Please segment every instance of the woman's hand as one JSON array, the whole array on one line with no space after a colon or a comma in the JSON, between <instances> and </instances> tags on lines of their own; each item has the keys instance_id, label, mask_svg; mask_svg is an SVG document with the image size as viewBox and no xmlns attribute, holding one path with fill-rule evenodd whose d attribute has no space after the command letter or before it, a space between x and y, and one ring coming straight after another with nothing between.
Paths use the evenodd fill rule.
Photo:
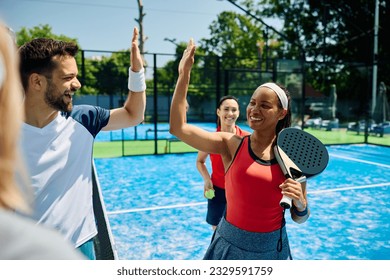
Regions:
<instances>
[{"instance_id":1,"label":"woman's hand","mask_svg":"<svg viewBox=\"0 0 390 280\"><path fill-rule=\"evenodd\" d=\"M290 178L284 181L279 187L281 188L282 192L282 194L287 196L291 198L293 201L294 206L295 206L298 211L302 211L306 208L307 204L306 200L305 195L303 184L307 184L305 183L301 183Z\"/></svg>"},{"instance_id":2,"label":"woman's hand","mask_svg":"<svg viewBox=\"0 0 390 280\"><path fill-rule=\"evenodd\" d=\"M195 46L192 38L191 38L188 44L186 49L184 51L181 61L180 60L178 71L179 71L179 75L185 73L190 73L192 67L194 63Z\"/></svg>"},{"instance_id":3,"label":"woman's hand","mask_svg":"<svg viewBox=\"0 0 390 280\"><path fill-rule=\"evenodd\" d=\"M208 190L213 190L213 185L211 181L212 180L207 180L205 181L204 182L204 194L205 198L209 198L206 196L206 192L210 191Z\"/></svg>"}]
</instances>

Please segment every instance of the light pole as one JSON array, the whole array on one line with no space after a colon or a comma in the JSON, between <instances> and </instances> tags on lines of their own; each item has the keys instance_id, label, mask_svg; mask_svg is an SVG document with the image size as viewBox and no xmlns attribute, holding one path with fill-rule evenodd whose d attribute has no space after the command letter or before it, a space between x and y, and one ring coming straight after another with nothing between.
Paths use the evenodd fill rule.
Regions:
<instances>
[{"instance_id":1,"label":"light pole","mask_svg":"<svg viewBox=\"0 0 390 280\"><path fill-rule=\"evenodd\" d=\"M371 117L373 117L376 105L377 85L377 63L378 63L377 59L378 53L378 37L379 17L379 0L375 0L375 11L374 28L374 32L373 53L373 58L372 79L372 100Z\"/></svg>"}]
</instances>

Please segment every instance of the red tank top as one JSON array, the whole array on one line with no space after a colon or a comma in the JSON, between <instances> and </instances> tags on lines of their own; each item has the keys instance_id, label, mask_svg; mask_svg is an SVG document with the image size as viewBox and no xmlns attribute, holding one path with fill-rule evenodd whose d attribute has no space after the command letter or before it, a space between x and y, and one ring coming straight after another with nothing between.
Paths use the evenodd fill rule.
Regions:
<instances>
[{"instance_id":1,"label":"red tank top","mask_svg":"<svg viewBox=\"0 0 390 280\"><path fill-rule=\"evenodd\" d=\"M210 154L210 158L212 170L211 179L213 185L223 189L225 189L225 169L220 154ZM247 132L242 130L237 126L235 126L236 130L236 135L242 136L249 135L249 132ZM219 126L216 131L221 131Z\"/></svg>"},{"instance_id":2,"label":"red tank top","mask_svg":"<svg viewBox=\"0 0 390 280\"><path fill-rule=\"evenodd\" d=\"M241 229L253 232L269 232L274 231L280 228L282 222L283 210L279 203L282 197L281 191L279 185L286 180L276 160L267 161L263 161L256 157L250 147L250 137L248 136L243 138L231 165L228 170L225 178L226 182L225 186L227 203L227 212L226 219L232 224Z\"/></svg>"}]
</instances>

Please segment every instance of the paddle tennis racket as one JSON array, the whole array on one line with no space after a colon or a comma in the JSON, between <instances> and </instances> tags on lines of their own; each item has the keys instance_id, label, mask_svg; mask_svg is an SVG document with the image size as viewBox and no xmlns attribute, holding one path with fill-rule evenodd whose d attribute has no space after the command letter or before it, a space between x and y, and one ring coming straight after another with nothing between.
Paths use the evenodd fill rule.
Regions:
<instances>
[{"instance_id":1,"label":"paddle tennis racket","mask_svg":"<svg viewBox=\"0 0 390 280\"><path fill-rule=\"evenodd\" d=\"M309 178L319 174L325 169L328 163L329 159L328 151L321 141L312 135L300 129L294 128L284 128L278 135L276 144L274 148L275 156L286 178L291 178L301 183L306 181L306 178ZM292 206L292 199L284 195L280 203L283 208L287 209Z\"/></svg>"}]
</instances>

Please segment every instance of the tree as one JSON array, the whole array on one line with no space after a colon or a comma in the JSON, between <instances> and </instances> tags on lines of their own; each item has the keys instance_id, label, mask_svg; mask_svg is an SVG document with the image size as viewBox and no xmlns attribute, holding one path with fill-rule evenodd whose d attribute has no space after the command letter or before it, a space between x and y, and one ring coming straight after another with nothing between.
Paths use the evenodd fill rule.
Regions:
<instances>
[{"instance_id":1,"label":"tree","mask_svg":"<svg viewBox=\"0 0 390 280\"><path fill-rule=\"evenodd\" d=\"M29 29L22 27L20 31L16 32L16 35L17 45L20 46L29 41L30 41L35 38L52 38L52 39L75 42L77 45L78 43L77 39L68 37L65 35L57 35L52 32L52 28L47 24L42 24L37 26L36 26Z\"/></svg>"},{"instance_id":2,"label":"tree","mask_svg":"<svg viewBox=\"0 0 390 280\"><path fill-rule=\"evenodd\" d=\"M196 55L195 62L192 68L191 75L191 82L188 89L189 95L191 99L191 105L192 111L196 111L202 109L200 105L206 100L211 98L207 89L210 88L210 84L207 79L210 79L210 74L214 72L212 71L205 73L204 58L204 51L202 47L198 47L196 51ZM187 46L187 42L182 42L178 43L175 52L175 59L167 62L162 68L158 69L157 68L159 94L160 93L167 96L171 95L174 89L176 81L178 74L178 66L182 57L184 51Z\"/></svg>"},{"instance_id":3,"label":"tree","mask_svg":"<svg viewBox=\"0 0 390 280\"><path fill-rule=\"evenodd\" d=\"M341 100L356 100L360 103L356 111L365 114L371 93L370 84L372 66L374 61L373 52L374 9L376 0L330 0L326 1L304 0L244 0L239 3L245 6L250 12L261 18L280 18L285 24L281 31L287 39L278 37L284 49L283 55L292 58L299 55L299 47L304 50L307 60L307 80L318 90L328 94L330 84L337 84L338 94ZM383 5L384 1L380 0L379 41L379 53L377 60L379 68L378 75L378 80L390 85L390 78L387 74L390 70L389 61L390 47L386 36L389 32L390 25L389 20L390 5Z\"/></svg>"},{"instance_id":4,"label":"tree","mask_svg":"<svg viewBox=\"0 0 390 280\"><path fill-rule=\"evenodd\" d=\"M104 56L97 60L96 59L92 61L93 68L92 73L95 78L94 87L98 89L98 93L108 95L110 96L110 107L113 108L117 107L117 104L113 104L113 95L126 95L128 91L127 86L129 57L130 55L129 51L121 51L119 52L114 52L111 56L107 57Z\"/></svg>"},{"instance_id":5,"label":"tree","mask_svg":"<svg viewBox=\"0 0 390 280\"><path fill-rule=\"evenodd\" d=\"M139 27L139 46L140 52L141 54L145 52L144 47L145 42L147 39L147 38L144 34L143 19L145 15L146 17L146 13L143 12L143 7L142 0L137 0L139 11L139 18L134 20L138 23Z\"/></svg>"},{"instance_id":6,"label":"tree","mask_svg":"<svg viewBox=\"0 0 390 280\"><path fill-rule=\"evenodd\" d=\"M216 55L222 57L224 67L231 68L241 68L243 67L254 68L258 66L257 59L262 59L258 57L259 53L259 47L258 42L263 40L263 34L261 31L261 24L252 20L246 16L232 12L223 12L218 15L217 19L211 23L209 27L212 38L201 40L201 45L204 50L206 55Z\"/></svg>"}]
</instances>

